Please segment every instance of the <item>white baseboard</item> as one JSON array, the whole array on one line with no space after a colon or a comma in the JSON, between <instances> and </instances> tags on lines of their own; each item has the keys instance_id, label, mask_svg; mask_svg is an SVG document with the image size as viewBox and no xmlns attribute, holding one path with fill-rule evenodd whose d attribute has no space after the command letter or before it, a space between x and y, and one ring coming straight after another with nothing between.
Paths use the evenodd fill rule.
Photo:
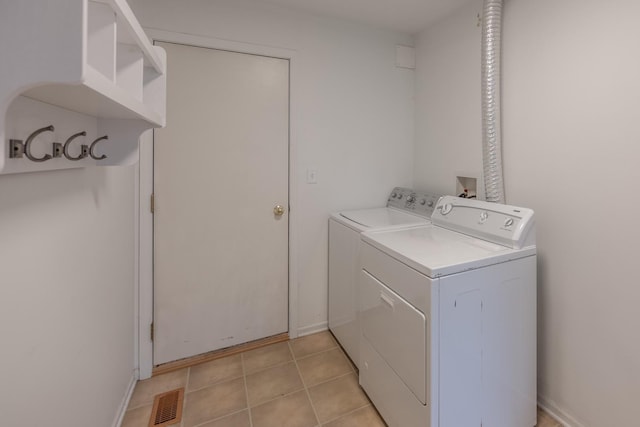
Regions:
<instances>
[{"instance_id":1,"label":"white baseboard","mask_svg":"<svg viewBox=\"0 0 640 427\"><path fill-rule=\"evenodd\" d=\"M120 427L121 425L130 400L136 385L137 381L137 370L133 372L131 379L117 413L113 423L113 427Z\"/></svg>"},{"instance_id":2,"label":"white baseboard","mask_svg":"<svg viewBox=\"0 0 640 427\"><path fill-rule=\"evenodd\" d=\"M540 395L538 395L538 405L553 418L564 427L586 427L585 425L576 419L572 416L568 414L563 410L559 408L557 404L551 400L547 399Z\"/></svg>"},{"instance_id":3,"label":"white baseboard","mask_svg":"<svg viewBox=\"0 0 640 427\"><path fill-rule=\"evenodd\" d=\"M298 328L298 337L300 337L327 330L328 328L328 323L327 321L323 321L318 323Z\"/></svg>"}]
</instances>

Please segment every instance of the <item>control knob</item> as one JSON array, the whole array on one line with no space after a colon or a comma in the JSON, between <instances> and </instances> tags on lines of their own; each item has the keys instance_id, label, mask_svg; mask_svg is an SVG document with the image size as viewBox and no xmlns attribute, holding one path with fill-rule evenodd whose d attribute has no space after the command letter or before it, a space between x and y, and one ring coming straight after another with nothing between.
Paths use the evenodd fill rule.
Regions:
<instances>
[{"instance_id":1,"label":"control knob","mask_svg":"<svg viewBox=\"0 0 640 427\"><path fill-rule=\"evenodd\" d=\"M391 195L392 198L396 198L397 197L397 193L393 192Z\"/></svg>"},{"instance_id":2,"label":"control knob","mask_svg":"<svg viewBox=\"0 0 640 427\"><path fill-rule=\"evenodd\" d=\"M504 223L504 227L508 228L514 224L514 222L513 218L507 218Z\"/></svg>"},{"instance_id":3,"label":"control knob","mask_svg":"<svg viewBox=\"0 0 640 427\"><path fill-rule=\"evenodd\" d=\"M445 204L441 206L440 210L442 215L446 215L451 212L452 208L453 210L453 205L450 203L445 203Z\"/></svg>"},{"instance_id":4,"label":"control knob","mask_svg":"<svg viewBox=\"0 0 640 427\"><path fill-rule=\"evenodd\" d=\"M427 204L427 206L432 207L433 207L434 203L432 200L429 200Z\"/></svg>"},{"instance_id":5,"label":"control knob","mask_svg":"<svg viewBox=\"0 0 640 427\"><path fill-rule=\"evenodd\" d=\"M411 195L410 194L407 198L407 202L411 203L415 201L415 197Z\"/></svg>"},{"instance_id":6,"label":"control knob","mask_svg":"<svg viewBox=\"0 0 640 427\"><path fill-rule=\"evenodd\" d=\"M421 205L425 205L426 201L425 199L421 199L420 202Z\"/></svg>"},{"instance_id":7,"label":"control knob","mask_svg":"<svg viewBox=\"0 0 640 427\"><path fill-rule=\"evenodd\" d=\"M480 222L485 222L488 218L489 215L488 212L484 211L480 214Z\"/></svg>"}]
</instances>

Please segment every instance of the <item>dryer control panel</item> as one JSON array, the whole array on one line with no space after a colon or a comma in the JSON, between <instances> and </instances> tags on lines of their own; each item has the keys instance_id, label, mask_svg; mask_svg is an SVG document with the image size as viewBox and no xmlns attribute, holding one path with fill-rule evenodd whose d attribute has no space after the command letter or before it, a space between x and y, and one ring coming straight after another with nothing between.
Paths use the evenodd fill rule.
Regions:
<instances>
[{"instance_id":1,"label":"dryer control panel","mask_svg":"<svg viewBox=\"0 0 640 427\"><path fill-rule=\"evenodd\" d=\"M451 196L443 196L439 201L431 218L433 224L445 228L498 244L516 249L535 244L535 230L534 213L532 209Z\"/></svg>"},{"instance_id":2,"label":"dryer control panel","mask_svg":"<svg viewBox=\"0 0 640 427\"><path fill-rule=\"evenodd\" d=\"M438 202L440 195L436 195L422 192L417 192L409 188L395 187L388 198L387 207L391 207L412 213L418 215L430 218Z\"/></svg>"}]
</instances>

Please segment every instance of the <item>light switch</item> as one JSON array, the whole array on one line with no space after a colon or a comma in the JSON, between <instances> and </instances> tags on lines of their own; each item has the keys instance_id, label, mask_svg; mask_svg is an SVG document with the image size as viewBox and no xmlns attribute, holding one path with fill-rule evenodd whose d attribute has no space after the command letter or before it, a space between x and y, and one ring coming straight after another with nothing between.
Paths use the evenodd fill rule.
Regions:
<instances>
[{"instance_id":1,"label":"light switch","mask_svg":"<svg viewBox=\"0 0 640 427\"><path fill-rule=\"evenodd\" d=\"M310 184L317 184L317 170L315 169L308 169L307 172L307 183Z\"/></svg>"}]
</instances>

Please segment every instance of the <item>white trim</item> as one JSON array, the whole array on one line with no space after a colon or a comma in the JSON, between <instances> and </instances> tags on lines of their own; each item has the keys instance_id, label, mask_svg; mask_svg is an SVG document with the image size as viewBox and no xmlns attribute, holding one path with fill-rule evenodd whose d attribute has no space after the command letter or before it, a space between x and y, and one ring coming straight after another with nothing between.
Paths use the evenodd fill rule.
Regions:
<instances>
[{"instance_id":1,"label":"white trim","mask_svg":"<svg viewBox=\"0 0 640 427\"><path fill-rule=\"evenodd\" d=\"M300 337L328 330L328 322L326 321L322 321L324 322L321 322L306 326L298 328L298 337Z\"/></svg>"},{"instance_id":2,"label":"white trim","mask_svg":"<svg viewBox=\"0 0 640 427\"><path fill-rule=\"evenodd\" d=\"M139 304L138 311L138 334L137 339L138 355L137 364L140 379L146 379L151 377L153 366L153 346L150 336L150 326L153 321L153 216L150 211L150 196L153 191L153 131L147 131L140 136L139 187L139 266L138 271L139 277L138 300Z\"/></svg>"},{"instance_id":3,"label":"white trim","mask_svg":"<svg viewBox=\"0 0 640 427\"><path fill-rule=\"evenodd\" d=\"M290 103L289 108L289 201L289 333L290 338L295 338L299 335L298 324L298 225L297 162L298 114L298 97L301 92L297 87L297 76L298 64L295 50L250 43L240 42L161 30L145 28L145 32L152 40L191 45L257 55L269 56L289 60ZM140 237L139 274L139 320L138 324L139 336L136 345L138 349L138 366L141 379L150 378L153 366L153 346L148 336L149 326L153 320L153 218L147 208L149 197L153 188L153 162L152 139L147 135L152 132L147 132L140 138L140 216L139 233Z\"/></svg>"},{"instance_id":4,"label":"white trim","mask_svg":"<svg viewBox=\"0 0 640 427\"><path fill-rule=\"evenodd\" d=\"M551 400L547 399L540 395L538 395L538 405L554 419L564 427L585 427L585 425L577 420L573 417L561 409Z\"/></svg>"},{"instance_id":5,"label":"white trim","mask_svg":"<svg viewBox=\"0 0 640 427\"><path fill-rule=\"evenodd\" d=\"M131 378L125 394L116 414L116 416L112 425L114 427L120 427L122 423L129 404L131 398L137 382L135 371Z\"/></svg>"},{"instance_id":6,"label":"white trim","mask_svg":"<svg viewBox=\"0 0 640 427\"><path fill-rule=\"evenodd\" d=\"M284 48L254 43L249 43L203 36L186 33L182 33L157 29L145 28L145 32L154 42L157 41L182 44L230 51L250 54L267 56L279 58L293 60L297 51L293 49Z\"/></svg>"},{"instance_id":7,"label":"white trim","mask_svg":"<svg viewBox=\"0 0 640 427\"><path fill-rule=\"evenodd\" d=\"M139 326L140 311L139 290L140 286L139 282L140 278L139 274L140 264L140 226L139 222L140 212L140 168L139 163L134 165L134 199L133 203L134 207L134 275L133 279L134 287L134 293L133 297L134 305L134 352L133 357L134 375L137 379L139 376L139 346L135 344L139 342L140 327Z\"/></svg>"}]
</instances>

